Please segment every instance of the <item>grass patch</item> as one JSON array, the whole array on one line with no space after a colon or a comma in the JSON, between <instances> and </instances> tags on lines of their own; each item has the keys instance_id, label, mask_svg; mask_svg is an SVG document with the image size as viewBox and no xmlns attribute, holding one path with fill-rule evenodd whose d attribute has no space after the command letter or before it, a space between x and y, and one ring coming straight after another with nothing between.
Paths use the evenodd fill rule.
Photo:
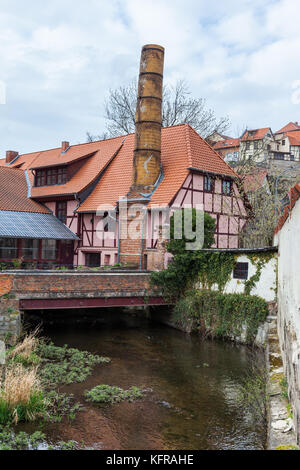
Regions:
<instances>
[{"instance_id":1,"label":"grass patch","mask_svg":"<svg viewBox=\"0 0 300 470\"><path fill-rule=\"evenodd\" d=\"M12 422L17 423L21 421L32 421L44 413L46 406L46 401L37 376L37 370L24 368L20 363L16 365L7 367L5 371L5 375L0 386L0 423L4 424Z\"/></svg>"},{"instance_id":2,"label":"grass patch","mask_svg":"<svg viewBox=\"0 0 300 470\"><path fill-rule=\"evenodd\" d=\"M120 387L105 385L99 385L84 394L87 400L94 403L108 403L112 404L120 402L126 400L130 402L143 397L143 391L137 387L133 386L128 390L124 390Z\"/></svg>"}]
</instances>

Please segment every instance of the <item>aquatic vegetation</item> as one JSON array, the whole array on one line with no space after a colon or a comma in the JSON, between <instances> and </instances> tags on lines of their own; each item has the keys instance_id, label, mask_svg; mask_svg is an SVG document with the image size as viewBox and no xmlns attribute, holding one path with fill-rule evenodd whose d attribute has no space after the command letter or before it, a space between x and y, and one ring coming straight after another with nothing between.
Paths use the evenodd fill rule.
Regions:
<instances>
[{"instance_id":1,"label":"aquatic vegetation","mask_svg":"<svg viewBox=\"0 0 300 470\"><path fill-rule=\"evenodd\" d=\"M89 391L85 391L85 396L87 400L96 403L111 403L111 404L120 402L126 400L130 402L143 397L143 391L137 387L133 386L128 390L124 390L120 387L105 385L99 385Z\"/></svg>"},{"instance_id":2,"label":"aquatic vegetation","mask_svg":"<svg viewBox=\"0 0 300 470\"><path fill-rule=\"evenodd\" d=\"M55 346L52 342L48 344L42 340L38 345L37 352L42 361L39 371L39 375L43 384L44 385L52 388L59 384L81 383L92 373L92 369L95 365L109 363L111 359L104 357L94 355L86 351L81 351L77 349L70 348L66 345L62 347Z\"/></svg>"},{"instance_id":3,"label":"aquatic vegetation","mask_svg":"<svg viewBox=\"0 0 300 470\"><path fill-rule=\"evenodd\" d=\"M11 429L7 429L0 432L0 450L36 450L40 445L44 443L46 436L39 431L37 431L31 435L24 432L14 433Z\"/></svg>"},{"instance_id":4,"label":"aquatic vegetation","mask_svg":"<svg viewBox=\"0 0 300 470\"><path fill-rule=\"evenodd\" d=\"M46 435L39 431L34 432L33 434L29 434L25 432L16 433L10 429L6 428L0 432L0 451L3 450L9 451L12 450L38 450L42 448L44 450L75 450L80 449L76 441L70 441L66 442L62 441L58 442L56 445L48 444L46 440Z\"/></svg>"},{"instance_id":5,"label":"aquatic vegetation","mask_svg":"<svg viewBox=\"0 0 300 470\"><path fill-rule=\"evenodd\" d=\"M60 422L64 416L68 417L71 420L75 419L77 411L80 411L82 407L79 402L73 403L74 397L72 394L68 395L61 393L56 392L55 390L50 390L46 395L48 404L47 405L46 413L45 417L47 421L54 422Z\"/></svg>"}]
</instances>

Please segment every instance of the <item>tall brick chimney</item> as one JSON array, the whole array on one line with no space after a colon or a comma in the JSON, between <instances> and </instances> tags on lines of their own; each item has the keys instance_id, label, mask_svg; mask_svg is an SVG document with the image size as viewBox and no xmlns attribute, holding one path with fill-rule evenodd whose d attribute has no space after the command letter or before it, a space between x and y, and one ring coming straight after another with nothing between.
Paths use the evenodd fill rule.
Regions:
<instances>
[{"instance_id":1,"label":"tall brick chimney","mask_svg":"<svg viewBox=\"0 0 300 470\"><path fill-rule=\"evenodd\" d=\"M141 56L136 115L135 136L132 183L129 193L124 201L119 203L120 238L119 243L119 262L129 264L138 268L145 268L145 251L146 245L145 234L147 222L147 205L149 201L145 198L145 194L150 194L153 190L161 172L161 138L162 116L162 91L163 83L164 49L161 45L143 45ZM130 236L132 222L136 227L136 237ZM136 210L138 204L141 209L132 216L132 209Z\"/></svg>"},{"instance_id":2,"label":"tall brick chimney","mask_svg":"<svg viewBox=\"0 0 300 470\"><path fill-rule=\"evenodd\" d=\"M12 162L19 154L19 153L15 151L9 150L10 151L6 151L6 163L8 164Z\"/></svg>"},{"instance_id":3,"label":"tall brick chimney","mask_svg":"<svg viewBox=\"0 0 300 470\"><path fill-rule=\"evenodd\" d=\"M143 46L141 56L136 115L135 138L133 169L132 190L146 192L152 191L161 171L161 138L162 116L162 100L164 57L164 47L150 44Z\"/></svg>"}]
</instances>

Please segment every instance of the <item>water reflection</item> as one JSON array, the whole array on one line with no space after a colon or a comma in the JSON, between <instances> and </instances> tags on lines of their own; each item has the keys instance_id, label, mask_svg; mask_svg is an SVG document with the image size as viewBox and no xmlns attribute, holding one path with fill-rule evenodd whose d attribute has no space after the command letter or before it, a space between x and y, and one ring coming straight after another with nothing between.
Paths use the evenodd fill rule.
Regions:
<instances>
[{"instance_id":1,"label":"water reflection","mask_svg":"<svg viewBox=\"0 0 300 470\"><path fill-rule=\"evenodd\" d=\"M260 449L265 441L265 432L257 426L250 413L237 403L237 397L239 385L253 359L246 348L218 342L204 341L163 326L124 316L118 319L116 315L110 323L104 321L92 326L74 326L74 322L53 327L45 326L44 333L58 345L64 344L112 358L111 364L96 367L93 375L84 383L61 387L61 391L74 394L76 398L84 403L84 410L79 413L74 423L49 425L46 432L52 441L72 439L98 449L156 449L161 450L192 449ZM85 403L82 397L84 391L100 384L116 385L126 389L133 385L154 390L142 400L132 403L122 403L111 406L99 407ZM107 314L103 313L103 321Z\"/></svg>"}]
</instances>

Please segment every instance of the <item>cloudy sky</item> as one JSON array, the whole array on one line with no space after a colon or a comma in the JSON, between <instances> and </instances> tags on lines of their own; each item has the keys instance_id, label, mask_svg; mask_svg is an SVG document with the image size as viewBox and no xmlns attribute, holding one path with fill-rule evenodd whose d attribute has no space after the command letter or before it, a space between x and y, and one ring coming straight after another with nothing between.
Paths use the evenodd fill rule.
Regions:
<instances>
[{"instance_id":1,"label":"cloudy sky","mask_svg":"<svg viewBox=\"0 0 300 470\"><path fill-rule=\"evenodd\" d=\"M6 85L6 104L0 104L0 158L8 148L22 153L59 146L62 140L68 140L73 144L86 141L86 131L96 134L104 130L103 101L109 89L127 83L138 74L141 45L148 43L162 44L166 49L165 82L174 83L181 77L187 80L194 96L206 98L209 106L213 108L218 116L228 115L232 123L231 134L235 135L246 126L250 128L271 126L274 132L290 121L300 121L300 31L299 22L300 0L87 0L83 1L65 0L52 0L44 3L39 0L0 0L0 102Z\"/></svg>"}]
</instances>

